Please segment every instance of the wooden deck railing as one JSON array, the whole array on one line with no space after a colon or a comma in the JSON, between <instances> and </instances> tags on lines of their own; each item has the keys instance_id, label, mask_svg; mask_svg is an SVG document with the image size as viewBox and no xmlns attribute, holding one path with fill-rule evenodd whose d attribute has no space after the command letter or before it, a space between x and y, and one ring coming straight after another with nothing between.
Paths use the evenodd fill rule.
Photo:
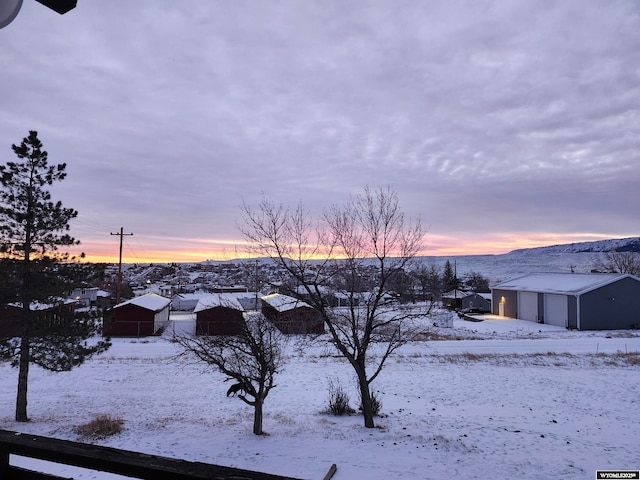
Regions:
<instances>
[{"instance_id":1,"label":"wooden deck railing","mask_svg":"<svg viewBox=\"0 0 640 480\"><path fill-rule=\"evenodd\" d=\"M215 480L295 480L291 478L229 467L182 460L75 442L9 431L0 430L0 480L67 480L61 477L45 472L34 472L10 464L10 455L16 455L94 470L118 474L131 478L155 480L198 480L202 479Z\"/></svg>"}]
</instances>

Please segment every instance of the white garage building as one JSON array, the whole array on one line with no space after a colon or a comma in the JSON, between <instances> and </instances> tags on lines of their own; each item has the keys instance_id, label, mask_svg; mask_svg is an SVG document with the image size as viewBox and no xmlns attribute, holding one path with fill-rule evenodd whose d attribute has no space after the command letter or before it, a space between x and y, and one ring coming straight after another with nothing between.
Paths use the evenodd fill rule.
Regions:
<instances>
[{"instance_id":1,"label":"white garage building","mask_svg":"<svg viewBox=\"0 0 640 480\"><path fill-rule=\"evenodd\" d=\"M533 273L497 284L492 289L492 310L494 314L513 318L583 330L620 329L637 328L640 324L640 278L631 275L621 274Z\"/></svg>"}]
</instances>

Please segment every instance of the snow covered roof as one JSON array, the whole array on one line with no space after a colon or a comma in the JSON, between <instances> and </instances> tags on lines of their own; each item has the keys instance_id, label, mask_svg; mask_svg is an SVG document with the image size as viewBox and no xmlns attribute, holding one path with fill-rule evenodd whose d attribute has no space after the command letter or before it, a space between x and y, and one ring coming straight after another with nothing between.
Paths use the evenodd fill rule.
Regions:
<instances>
[{"instance_id":1,"label":"snow covered roof","mask_svg":"<svg viewBox=\"0 0 640 480\"><path fill-rule=\"evenodd\" d=\"M500 283L494 286L493 289L528 291L546 293L577 295L585 293L627 277L640 280L628 274L592 274L570 273L532 273L517 278Z\"/></svg>"},{"instance_id":2,"label":"snow covered roof","mask_svg":"<svg viewBox=\"0 0 640 480\"><path fill-rule=\"evenodd\" d=\"M441 297L444 298L463 298L475 292L471 292L459 290L451 290L451 291L443 293L442 293Z\"/></svg>"},{"instance_id":3,"label":"snow covered roof","mask_svg":"<svg viewBox=\"0 0 640 480\"><path fill-rule=\"evenodd\" d=\"M463 292L462 291L463 295L458 297L464 299L470 297L480 297L487 300L491 301L492 297L490 293L480 293L472 291L467 291L469 292Z\"/></svg>"},{"instance_id":4,"label":"snow covered roof","mask_svg":"<svg viewBox=\"0 0 640 480\"><path fill-rule=\"evenodd\" d=\"M198 301L199 300L203 297L208 295L205 293L177 293L171 296L172 299L183 300L194 300Z\"/></svg>"},{"instance_id":5,"label":"snow covered roof","mask_svg":"<svg viewBox=\"0 0 640 480\"><path fill-rule=\"evenodd\" d=\"M296 288L296 293L300 295L306 295L308 294L307 289L303 286L301 285ZM326 287L321 285L317 285L319 286L315 286L312 289L313 292L316 287L321 293L325 293L325 294L330 292L329 288Z\"/></svg>"},{"instance_id":6,"label":"snow covered roof","mask_svg":"<svg viewBox=\"0 0 640 480\"><path fill-rule=\"evenodd\" d=\"M304 302L289 296L284 295L275 293L262 297L263 301L280 312L288 311L300 307L311 307L306 303Z\"/></svg>"},{"instance_id":7,"label":"snow covered roof","mask_svg":"<svg viewBox=\"0 0 640 480\"><path fill-rule=\"evenodd\" d=\"M154 293L147 293L149 294L142 295L121 303L115 306L114 308L119 308L126 305L135 305L145 309L150 310L156 312L164 309L171 303L170 299L163 297Z\"/></svg>"},{"instance_id":8,"label":"snow covered roof","mask_svg":"<svg viewBox=\"0 0 640 480\"><path fill-rule=\"evenodd\" d=\"M32 302L30 305L30 311L42 311L50 309L63 304L66 305L76 303L76 300L71 298L65 299L60 298L58 303L50 303ZM13 307L22 308L23 304L22 302L15 302L7 304Z\"/></svg>"},{"instance_id":9,"label":"snow covered roof","mask_svg":"<svg viewBox=\"0 0 640 480\"><path fill-rule=\"evenodd\" d=\"M226 307L242 311L244 310L237 297L237 296L230 294L210 294L208 295L201 296L194 310L194 313L220 306Z\"/></svg>"}]
</instances>

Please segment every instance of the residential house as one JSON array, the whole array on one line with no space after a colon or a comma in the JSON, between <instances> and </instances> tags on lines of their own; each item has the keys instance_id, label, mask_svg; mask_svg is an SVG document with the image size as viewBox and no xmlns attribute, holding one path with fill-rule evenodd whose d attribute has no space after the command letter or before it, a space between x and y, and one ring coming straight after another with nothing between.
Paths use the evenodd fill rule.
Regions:
<instances>
[{"instance_id":1,"label":"residential house","mask_svg":"<svg viewBox=\"0 0 640 480\"><path fill-rule=\"evenodd\" d=\"M488 313L492 311L491 306L491 293L487 294L471 292L467 294L461 298L461 308L463 312Z\"/></svg>"}]
</instances>

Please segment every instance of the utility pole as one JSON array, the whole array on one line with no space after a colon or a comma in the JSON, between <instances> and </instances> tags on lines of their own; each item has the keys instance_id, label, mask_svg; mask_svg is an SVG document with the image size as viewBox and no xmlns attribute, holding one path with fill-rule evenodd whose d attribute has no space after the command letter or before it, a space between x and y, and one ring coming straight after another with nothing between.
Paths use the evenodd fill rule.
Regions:
<instances>
[{"instance_id":1,"label":"utility pole","mask_svg":"<svg viewBox=\"0 0 640 480\"><path fill-rule=\"evenodd\" d=\"M110 233L110 235L116 235L120 237L119 258L119 263L117 284L116 305L120 303L121 292L122 272L122 258L123 242L123 238L125 235L129 236L133 236L133 233L123 233L123 228L122 226L119 233Z\"/></svg>"},{"instance_id":2,"label":"utility pole","mask_svg":"<svg viewBox=\"0 0 640 480\"><path fill-rule=\"evenodd\" d=\"M258 263L258 259L256 259L255 262L255 292L256 290L255 297L255 310L258 311L261 309L258 306L259 286L259 274Z\"/></svg>"},{"instance_id":3,"label":"utility pole","mask_svg":"<svg viewBox=\"0 0 640 480\"><path fill-rule=\"evenodd\" d=\"M454 279L455 283L454 292L454 309L457 309L457 296L459 281L458 283L457 270L457 259L454 259Z\"/></svg>"}]
</instances>

